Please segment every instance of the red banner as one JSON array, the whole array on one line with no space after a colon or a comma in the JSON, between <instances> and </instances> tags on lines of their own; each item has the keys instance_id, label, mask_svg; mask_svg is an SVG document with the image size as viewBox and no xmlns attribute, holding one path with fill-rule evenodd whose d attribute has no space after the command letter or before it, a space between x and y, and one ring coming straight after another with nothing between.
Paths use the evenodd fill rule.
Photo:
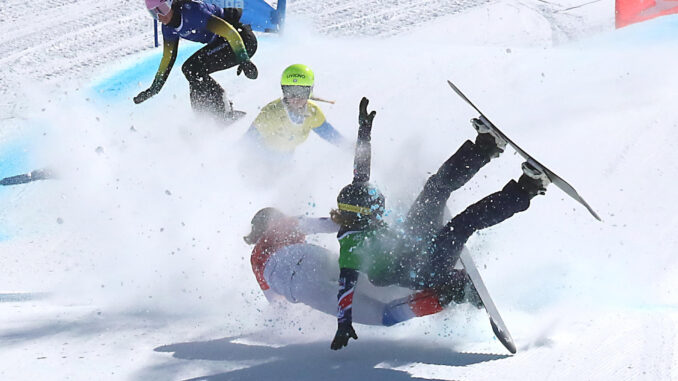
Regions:
<instances>
[{"instance_id":1,"label":"red banner","mask_svg":"<svg viewBox=\"0 0 678 381\"><path fill-rule=\"evenodd\" d=\"M616 0L616 27L619 28L635 23L651 19L659 16L678 13L678 0Z\"/></svg>"}]
</instances>

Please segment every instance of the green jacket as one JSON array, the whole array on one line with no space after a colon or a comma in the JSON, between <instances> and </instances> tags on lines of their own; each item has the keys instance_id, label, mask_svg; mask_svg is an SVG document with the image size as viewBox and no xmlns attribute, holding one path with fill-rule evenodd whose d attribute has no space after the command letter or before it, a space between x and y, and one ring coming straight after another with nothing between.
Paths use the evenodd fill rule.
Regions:
<instances>
[{"instance_id":1,"label":"green jacket","mask_svg":"<svg viewBox=\"0 0 678 381\"><path fill-rule=\"evenodd\" d=\"M348 268L357 270L367 275L370 281L376 285L385 285L390 283L388 279L394 279L399 264L398 255L395 249L396 238L393 232L386 226L374 230L360 231L348 231L337 238L340 244L340 251L339 262L340 268Z\"/></svg>"}]
</instances>

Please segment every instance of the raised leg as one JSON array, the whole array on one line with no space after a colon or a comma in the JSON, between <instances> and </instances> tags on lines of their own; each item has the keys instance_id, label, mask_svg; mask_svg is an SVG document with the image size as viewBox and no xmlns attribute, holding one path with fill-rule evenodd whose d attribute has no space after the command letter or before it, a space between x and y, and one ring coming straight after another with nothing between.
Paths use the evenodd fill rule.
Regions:
<instances>
[{"instance_id":1,"label":"raised leg","mask_svg":"<svg viewBox=\"0 0 678 381\"><path fill-rule=\"evenodd\" d=\"M424 278L423 282L429 286L438 286L449 283L453 268L457 261L461 250L463 246L474 232L497 224L520 212L527 210L530 204L530 200L539 193L533 191L535 180L524 175L518 181L510 180L503 189L486 197L467 208L446 224L437 234L431 245L429 261L418 270L417 276Z\"/></svg>"},{"instance_id":2,"label":"raised leg","mask_svg":"<svg viewBox=\"0 0 678 381\"><path fill-rule=\"evenodd\" d=\"M442 165L436 173L429 178L407 214L404 225L407 234L414 240L425 241L439 230L443 223L443 217L445 206L452 192L458 189L468 182L481 168L497 155L497 147L492 140L488 140L486 134L479 134L475 143L467 141Z\"/></svg>"}]
</instances>

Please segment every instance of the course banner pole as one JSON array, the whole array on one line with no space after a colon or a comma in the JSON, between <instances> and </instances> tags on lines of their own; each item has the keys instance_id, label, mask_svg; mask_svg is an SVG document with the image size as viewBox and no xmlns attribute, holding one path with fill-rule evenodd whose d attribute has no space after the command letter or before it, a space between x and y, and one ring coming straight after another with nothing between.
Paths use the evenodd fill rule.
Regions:
<instances>
[{"instance_id":1,"label":"course banner pole","mask_svg":"<svg viewBox=\"0 0 678 381\"><path fill-rule=\"evenodd\" d=\"M276 11L277 20L278 32L282 32L284 25L286 14L286 0L278 0Z\"/></svg>"},{"instance_id":2,"label":"course banner pole","mask_svg":"<svg viewBox=\"0 0 678 381\"><path fill-rule=\"evenodd\" d=\"M153 21L154 37L154 46L157 47L159 46L158 35L157 20L155 20Z\"/></svg>"}]
</instances>

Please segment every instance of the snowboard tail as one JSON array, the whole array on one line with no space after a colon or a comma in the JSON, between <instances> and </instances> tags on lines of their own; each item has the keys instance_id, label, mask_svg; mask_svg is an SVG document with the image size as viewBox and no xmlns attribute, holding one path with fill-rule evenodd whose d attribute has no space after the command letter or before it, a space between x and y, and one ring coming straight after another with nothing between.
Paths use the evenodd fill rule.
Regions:
<instances>
[{"instance_id":1,"label":"snowboard tail","mask_svg":"<svg viewBox=\"0 0 678 381\"><path fill-rule=\"evenodd\" d=\"M230 125L236 122L246 116L246 112L237 110L233 110L233 111L229 113L224 117L223 122L223 126L225 127Z\"/></svg>"},{"instance_id":2,"label":"snowboard tail","mask_svg":"<svg viewBox=\"0 0 678 381\"><path fill-rule=\"evenodd\" d=\"M464 247L460 255L460 260L479 296L489 317L491 326L494 333L497 338L511 354L516 354L516 346L507 328L500 315L496 306L491 298L478 270L473 261L467 248Z\"/></svg>"},{"instance_id":3,"label":"snowboard tail","mask_svg":"<svg viewBox=\"0 0 678 381\"><path fill-rule=\"evenodd\" d=\"M494 130L499 135L528 162L538 168L544 171L549 179L555 186L559 188L576 201L585 207L591 214L595 218L599 221L603 221L592 208L578 193L575 188L547 167L540 163L533 157L516 144L508 137L487 118L479 108L468 99L452 82L448 80L448 84L455 92L458 95L479 113L481 121Z\"/></svg>"}]
</instances>

